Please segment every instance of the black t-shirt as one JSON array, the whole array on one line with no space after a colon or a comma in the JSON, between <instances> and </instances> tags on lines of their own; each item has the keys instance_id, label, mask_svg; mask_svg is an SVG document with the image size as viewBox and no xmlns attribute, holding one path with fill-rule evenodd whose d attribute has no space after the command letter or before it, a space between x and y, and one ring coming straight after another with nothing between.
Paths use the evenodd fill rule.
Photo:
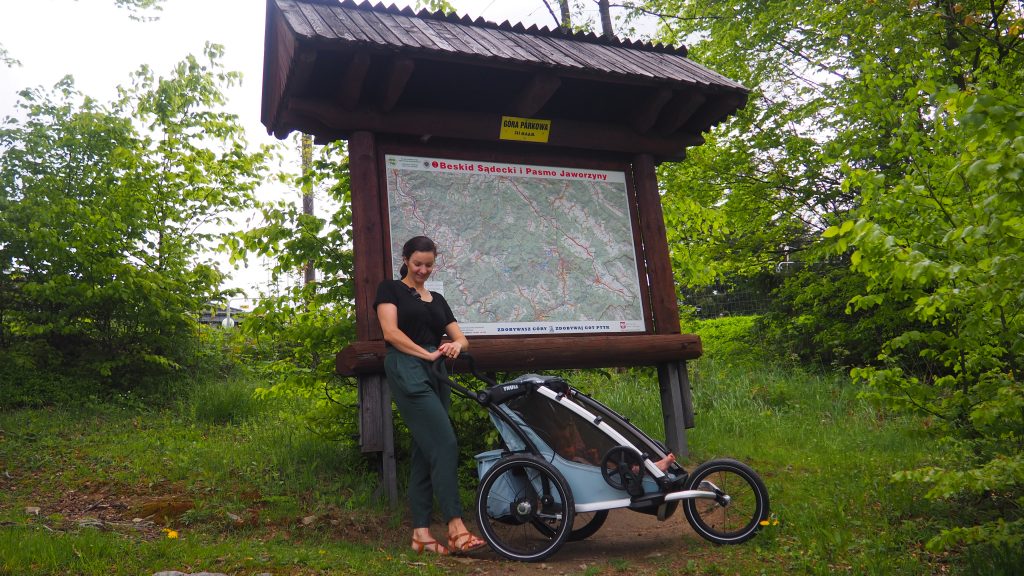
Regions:
<instances>
[{"instance_id":1,"label":"black t-shirt","mask_svg":"<svg viewBox=\"0 0 1024 576\"><path fill-rule=\"evenodd\" d=\"M376 297L373 305L375 310L380 303L388 303L396 305L398 312L398 326L412 341L421 346L439 346L445 331L445 327L456 320L446 300L439 293L431 292L432 302L424 302L414 288L409 287L400 280L384 280L378 287Z\"/></svg>"}]
</instances>

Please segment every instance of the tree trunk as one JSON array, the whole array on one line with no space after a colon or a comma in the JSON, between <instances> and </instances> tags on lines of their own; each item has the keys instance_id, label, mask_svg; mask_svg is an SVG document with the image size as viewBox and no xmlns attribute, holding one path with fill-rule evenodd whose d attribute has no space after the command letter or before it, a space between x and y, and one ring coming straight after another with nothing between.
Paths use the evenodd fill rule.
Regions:
<instances>
[{"instance_id":1,"label":"tree trunk","mask_svg":"<svg viewBox=\"0 0 1024 576\"><path fill-rule=\"evenodd\" d=\"M598 0L599 10L602 28L602 35L607 38L612 38L614 35L610 13L610 9L609 0Z\"/></svg>"},{"instance_id":2,"label":"tree trunk","mask_svg":"<svg viewBox=\"0 0 1024 576\"><path fill-rule=\"evenodd\" d=\"M303 213L309 215L314 214L314 204L313 200L311 176L312 170L312 136L305 134L301 134L301 153L303 182L302 186L303 196ZM316 281L316 276L313 261L308 261L304 268L304 284L309 284Z\"/></svg>"}]
</instances>

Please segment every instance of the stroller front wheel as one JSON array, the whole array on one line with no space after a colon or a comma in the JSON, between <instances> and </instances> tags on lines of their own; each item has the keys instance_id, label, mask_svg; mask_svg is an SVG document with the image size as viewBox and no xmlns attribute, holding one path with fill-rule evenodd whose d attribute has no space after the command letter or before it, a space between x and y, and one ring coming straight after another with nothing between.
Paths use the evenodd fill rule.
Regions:
<instances>
[{"instance_id":1,"label":"stroller front wheel","mask_svg":"<svg viewBox=\"0 0 1024 576\"><path fill-rule=\"evenodd\" d=\"M752 538L760 527L760 522L769 518L769 501L767 489L758 475L747 465L732 459L717 459L703 463L691 472L687 484L687 489L714 492L714 498L695 498L685 500L684 511L689 524L702 537L717 544L737 544Z\"/></svg>"},{"instance_id":2,"label":"stroller front wheel","mask_svg":"<svg viewBox=\"0 0 1024 576\"><path fill-rule=\"evenodd\" d=\"M557 551L570 535L573 526L575 506L569 485L562 474L548 462L531 455L522 454L504 457L493 465L482 478L476 501L476 517L483 536L497 553L511 560L534 562L545 559Z\"/></svg>"}]
</instances>

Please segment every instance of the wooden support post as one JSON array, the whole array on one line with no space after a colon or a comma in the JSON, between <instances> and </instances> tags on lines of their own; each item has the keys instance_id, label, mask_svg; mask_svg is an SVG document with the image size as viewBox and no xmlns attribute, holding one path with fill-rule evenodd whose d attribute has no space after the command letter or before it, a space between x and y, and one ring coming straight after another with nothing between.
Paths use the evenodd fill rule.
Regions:
<instances>
[{"instance_id":1,"label":"wooden support post","mask_svg":"<svg viewBox=\"0 0 1024 576\"><path fill-rule=\"evenodd\" d=\"M677 334L681 333L676 290L671 265L666 231L655 169L654 159L650 155L642 154L634 157L633 166L633 176L638 205L640 206L640 221L639 225L650 284L650 294L655 334Z\"/></svg>"},{"instance_id":2,"label":"wooden support post","mask_svg":"<svg viewBox=\"0 0 1024 576\"><path fill-rule=\"evenodd\" d=\"M381 215L382 201L376 159L377 149L374 135L367 132L355 132L349 142L352 201L356 279L355 300L357 315L357 342L365 342L381 339L382 335L372 305L377 285L389 274L385 250L386 244ZM381 484L392 506L398 503L396 466L390 392L383 373L377 372L360 375L358 379L360 422L360 442L362 452L379 452L381 460Z\"/></svg>"},{"instance_id":3,"label":"wooden support post","mask_svg":"<svg viewBox=\"0 0 1024 576\"><path fill-rule=\"evenodd\" d=\"M394 424L392 415L390 391L382 376L381 386L386 403L384 432L384 450L381 454L382 464L382 480L387 496L389 504L393 507L398 505L399 501L398 493L397 464L394 437Z\"/></svg>"},{"instance_id":4,"label":"wooden support post","mask_svg":"<svg viewBox=\"0 0 1024 576\"><path fill-rule=\"evenodd\" d=\"M372 305L378 284L390 275L386 249L387 245L382 212L383 202L377 163L377 150L376 139L372 133L360 131L352 134L349 140L349 146L354 265L355 271L355 295L357 341L381 340L383 336Z\"/></svg>"},{"instance_id":5,"label":"wooden support post","mask_svg":"<svg viewBox=\"0 0 1024 576\"><path fill-rule=\"evenodd\" d=\"M390 397L382 376L378 374L367 374L358 376L358 407L360 415L359 422L359 439L361 451L365 453L370 452L384 452L384 428L387 428L384 416L385 412L390 413ZM385 411L385 401L389 402Z\"/></svg>"},{"instance_id":6,"label":"wooden support post","mask_svg":"<svg viewBox=\"0 0 1024 576\"><path fill-rule=\"evenodd\" d=\"M684 404L683 381L688 389L688 380L685 374L685 362L666 362L658 365L658 375L665 431L666 444L670 451L680 459L688 457L689 453L686 439L686 414L684 410ZM680 370L682 367L682 377Z\"/></svg>"},{"instance_id":7,"label":"wooden support post","mask_svg":"<svg viewBox=\"0 0 1024 576\"><path fill-rule=\"evenodd\" d=\"M688 375L688 369L686 361L679 362L679 379L681 390L684 426L687 430L695 427L695 417L693 404L692 391Z\"/></svg>"},{"instance_id":8,"label":"wooden support post","mask_svg":"<svg viewBox=\"0 0 1024 576\"><path fill-rule=\"evenodd\" d=\"M397 478L397 465L394 446L394 425L392 416L390 391L384 376L380 374L358 376L358 393L360 418L359 423L360 443L361 451L365 453L374 452L380 455L381 462L380 485L388 500L391 506L398 504Z\"/></svg>"}]
</instances>

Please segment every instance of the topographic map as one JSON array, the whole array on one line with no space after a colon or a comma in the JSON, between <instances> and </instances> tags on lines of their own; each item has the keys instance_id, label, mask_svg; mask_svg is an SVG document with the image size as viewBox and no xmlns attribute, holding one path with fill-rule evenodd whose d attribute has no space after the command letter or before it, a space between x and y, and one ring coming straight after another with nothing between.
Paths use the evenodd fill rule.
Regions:
<instances>
[{"instance_id":1,"label":"topographic map","mask_svg":"<svg viewBox=\"0 0 1024 576\"><path fill-rule=\"evenodd\" d=\"M394 277L401 264L401 246L411 237L424 234L434 239L440 251L428 288L445 296L466 335L507 335L600 332L637 332L645 329L625 172L389 155L385 158Z\"/></svg>"}]
</instances>

